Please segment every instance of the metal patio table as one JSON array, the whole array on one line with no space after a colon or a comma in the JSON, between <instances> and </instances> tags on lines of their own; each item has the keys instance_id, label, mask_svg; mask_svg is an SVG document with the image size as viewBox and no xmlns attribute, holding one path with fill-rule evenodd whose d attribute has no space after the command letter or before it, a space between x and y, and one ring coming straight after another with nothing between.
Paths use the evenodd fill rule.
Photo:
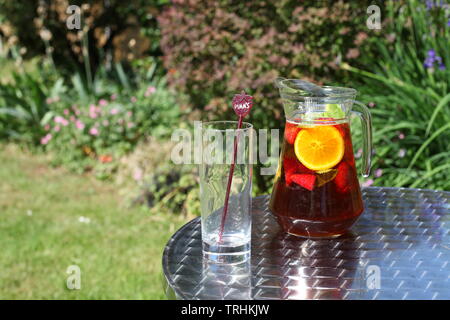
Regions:
<instances>
[{"instance_id":1,"label":"metal patio table","mask_svg":"<svg viewBox=\"0 0 450 320\"><path fill-rule=\"evenodd\" d=\"M299 238L282 232L275 218L268 209L268 196L254 197L252 205L252 236L251 259L246 263L238 265L223 265L208 263L202 260L201 226L199 218L192 220L176 232L166 245L163 255L163 271L167 298L188 299L450 299L450 192L417 189L370 187L362 190L366 210L348 234L335 239L312 240Z\"/></svg>"}]
</instances>

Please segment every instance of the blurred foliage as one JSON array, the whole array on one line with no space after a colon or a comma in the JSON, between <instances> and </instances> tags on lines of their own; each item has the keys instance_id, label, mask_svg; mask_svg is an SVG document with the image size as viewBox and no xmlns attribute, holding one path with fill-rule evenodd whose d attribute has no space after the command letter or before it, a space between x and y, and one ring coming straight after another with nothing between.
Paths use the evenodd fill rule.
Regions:
<instances>
[{"instance_id":1,"label":"blurred foliage","mask_svg":"<svg viewBox=\"0 0 450 320\"><path fill-rule=\"evenodd\" d=\"M51 118L52 114L48 98L54 96L60 96L66 90L62 79L56 79L54 82L45 76L49 74L44 69L39 73L19 71L13 71L8 82L0 83L0 137L6 139L30 145L35 145L39 143L40 139L44 132L43 125Z\"/></svg>"},{"instance_id":2,"label":"blurred foliage","mask_svg":"<svg viewBox=\"0 0 450 320\"><path fill-rule=\"evenodd\" d=\"M16 45L20 47L27 58L38 55L52 55L56 65L64 67L64 71L68 73L88 65L92 74L102 65L111 66L113 61L129 61L147 56L160 56L159 41L160 35L156 17L168 0L130 0L125 2L117 0L94 0L88 2L80 0L36 0L22 1L0 0L0 34L6 46ZM66 22L71 13L66 13L69 5L79 6L81 10L81 29L68 30Z\"/></svg>"},{"instance_id":3,"label":"blurred foliage","mask_svg":"<svg viewBox=\"0 0 450 320\"><path fill-rule=\"evenodd\" d=\"M450 35L450 11L439 2L412 1L392 1L386 2L385 10L386 18L383 24L383 32L385 36L377 41L376 54L377 60L367 56L361 69L344 63L343 68L354 73L361 82L357 84L362 96L371 107L374 130L374 145L376 152L374 156L373 175L375 186L416 187L450 190L450 165L449 161L450 125L450 49L449 45Z\"/></svg>"},{"instance_id":4,"label":"blurred foliage","mask_svg":"<svg viewBox=\"0 0 450 320\"><path fill-rule=\"evenodd\" d=\"M148 205L153 213L166 212L194 216L200 214L200 209L198 181L198 174L194 165L186 165L182 166L172 164L170 156L174 143L166 141L150 137L137 145L133 152L129 154L121 160L116 177L123 197L133 204L139 203Z\"/></svg>"},{"instance_id":5,"label":"blurred foliage","mask_svg":"<svg viewBox=\"0 0 450 320\"><path fill-rule=\"evenodd\" d=\"M204 119L228 119L235 116L229 108L232 95L244 89L254 97L254 106L249 120L257 128L281 128L284 124L283 111L278 99L278 93L273 84L273 80L278 76L311 80L321 83L334 80L345 75L337 68L341 60L353 61L360 56L359 47L363 46L371 31L366 28L366 11L369 1L350 2L338 1L276 1L191 0L189 1L175 1L158 18L161 29L161 48L170 83L176 88L187 95L192 106L201 112L198 116ZM261 192L267 192L271 185L271 178L259 175L259 170L255 170L256 188Z\"/></svg>"}]
</instances>

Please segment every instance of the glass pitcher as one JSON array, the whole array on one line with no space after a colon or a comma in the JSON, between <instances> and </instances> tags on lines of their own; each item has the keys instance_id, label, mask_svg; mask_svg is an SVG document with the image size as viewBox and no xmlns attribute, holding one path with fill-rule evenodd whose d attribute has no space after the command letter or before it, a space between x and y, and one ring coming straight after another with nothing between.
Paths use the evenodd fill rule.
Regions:
<instances>
[{"instance_id":1,"label":"glass pitcher","mask_svg":"<svg viewBox=\"0 0 450 320\"><path fill-rule=\"evenodd\" d=\"M363 203L355 165L350 129L350 115L355 112L361 119L363 135L363 176L367 177L370 171L372 140L371 117L367 107L354 99L357 93L355 89L329 86L321 87L314 86L312 90L305 90L303 85L299 85L299 80L278 78L275 83L279 89L285 111L286 123L280 159L269 206L285 232L298 236L312 238L324 238L336 237L345 233L354 223L363 212Z\"/></svg>"}]
</instances>

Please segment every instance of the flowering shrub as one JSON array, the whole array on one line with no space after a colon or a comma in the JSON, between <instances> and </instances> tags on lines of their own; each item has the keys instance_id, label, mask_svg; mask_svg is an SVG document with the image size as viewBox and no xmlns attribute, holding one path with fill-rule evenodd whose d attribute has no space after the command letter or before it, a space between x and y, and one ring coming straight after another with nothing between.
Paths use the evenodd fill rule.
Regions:
<instances>
[{"instance_id":1,"label":"flowering shrub","mask_svg":"<svg viewBox=\"0 0 450 320\"><path fill-rule=\"evenodd\" d=\"M175 125L180 113L172 94L161 85L149 85L137 90L134 94L119 95L114 93L107 97L101 98L96 101L69 104L70 98L66 98L54 103L54 116L42 126L46 133L41 138L40 143L47 149L54 152L56 164L64 163L79 171L99 166L101 175L114 169L116 161L127 152L131 151L138 141L144 137L150 135L157 137L168 137L170 133L170 127Z\"/></svg>"},{"instance_id":2,"label":"flowering shrub","mask_svg":"<svg viewBox=\"0 0 450 320\"><path fill-rule=\"evenodd\" d=\"M195 165L176 165L171 162L170 156L174 143L170 141L163 141L153 138L148 138L137 145L134 150L120 161L116 178L122 198L127 200L133 204L144 204L150 207L152 212L167 212L180 213L186 215L199 215L200 211L200 207L198 183L198 175Z\"/></svg>"},{"instance_id":3,"label":"flowering shrub","mask_svg":"<svg viewBox=\"0 0 450 320\"><path fill-rule=\"evenodd\" d=\"M158 17L161 29L161 48L164 54L165 67L169 70L169 82L180 91L188 95L190 104L199 111L206 111L201 114L202 119L230 118L234 116L229 106L232 95L244 89L254 97L254 106L249 120L258 128L279 128L284 125L282 108L273 80L278 76L309 79L319 82L328 82L336 78L338 71L338 62L343 59L353 61L360 56L360 48L371 31L367 29L365 22L367 18L366 10L370 1L347 2L341 1L265 1L197 0L182 1L177 0ZM255 187L266 193L272 182L270 177L256 175Z\"/></svg>"}]
</instances>

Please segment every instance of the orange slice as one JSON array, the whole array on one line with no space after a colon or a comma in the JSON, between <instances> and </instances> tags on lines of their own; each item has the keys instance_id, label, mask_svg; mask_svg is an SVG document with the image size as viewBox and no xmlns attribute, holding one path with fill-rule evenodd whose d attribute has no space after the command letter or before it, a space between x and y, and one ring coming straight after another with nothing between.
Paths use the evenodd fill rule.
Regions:
<instances>
[{"instance_id":1,"label":"orange slice","mask_svg":"<svg viewBox=\"0 0 450 320\"><path fill-rule=\"evenodd\" d=\"M341 161L344 154L344 141L338 129L332 126L315 126L310 128L305 128L300 131L297 136L294 143L294 149L296 156L301 163L311 170L318 171L328 170L336 165Z\"/></svg>"}]
</instances>

